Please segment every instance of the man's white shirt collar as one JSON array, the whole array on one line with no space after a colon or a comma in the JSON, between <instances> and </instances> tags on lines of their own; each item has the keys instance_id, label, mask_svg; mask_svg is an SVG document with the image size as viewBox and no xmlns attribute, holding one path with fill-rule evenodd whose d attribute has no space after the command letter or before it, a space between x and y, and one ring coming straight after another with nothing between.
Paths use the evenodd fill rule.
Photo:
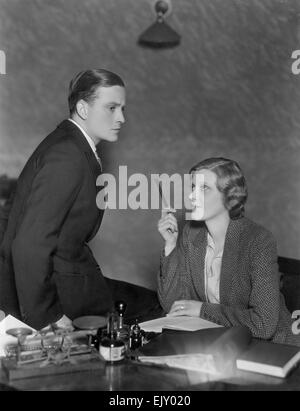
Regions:
<instances>
[{"instance_id":1,"label":"man's white shirt collar","mask_svg":"<svg viewBox=\"0 0 300 411\"><path fill-rule=\"evenodd\" d=\"M70 121L78 127L85 137L94 153L97 159L99 158L96 150L96 146L94 142L89 136L86 132L77 122L70 118L68 120Z\"/></svg>"}]
</instances>

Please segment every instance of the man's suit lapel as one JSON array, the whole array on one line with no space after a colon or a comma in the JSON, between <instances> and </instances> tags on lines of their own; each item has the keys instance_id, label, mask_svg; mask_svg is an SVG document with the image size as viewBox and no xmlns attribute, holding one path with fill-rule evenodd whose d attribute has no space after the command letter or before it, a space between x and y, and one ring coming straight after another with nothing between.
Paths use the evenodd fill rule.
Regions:
<instances>
[{"instance_id":1,"label":"man's suit lapel","mask_svg":"<svg viewBox=\"0 0 300 411\"><path fill-rule=\"evenodd\" d=\"M74 142L77 145L81 152L83 152L88 162L95 185L95 205L96 203L96 197L98 193L104 186L96 186L97 179L102 172L101 166L97 160L95 155L88 142L85 137L77 126L68 120L64 120L58 127L64 129L66 132L71 134ZM99 209L99 216L95 225L93 231L89 237L88 242L96 235L100 227L103 218L104 210Z\"/></svg>"},{"instance_id":2,"label":"man's suit lapel","mask_svg":"<svg viewBox=\"0 0 300 411\"><path fill-rule=\"evenodd\" d=\"M241 219L237 220L231 220L228 227L226 235L223 253L220 281L220 303L226 305L230 304L230 298L232 289L232 285L233 273L238 273L238 257L239 241L241 226Z\"/></svg>"},{"instance_id":3,"label":"man's suit lapel","mask_svg":"<svg viewBox=\"0 0 300 411\"><path fill-rule=\"evenodd\" d=\"M94 177L95 181L101 173L102 171L101 167L96 158L88 142L78 127L69 120L64 120L58 127L64 129L68 133L72 134L72 137L76 145L79 147L80 151L84 153L87 159L90 168Z\"/></svg>"}]
</instances>

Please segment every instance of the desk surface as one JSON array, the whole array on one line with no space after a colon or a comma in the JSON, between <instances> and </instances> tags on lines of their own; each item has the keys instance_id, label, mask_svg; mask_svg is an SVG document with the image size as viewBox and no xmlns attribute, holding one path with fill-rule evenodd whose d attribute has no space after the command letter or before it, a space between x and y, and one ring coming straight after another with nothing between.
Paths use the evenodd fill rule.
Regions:
<instances>
[{"instance_id":1,"label":"desk surface","mask_svg":"<svg viewBox=\"0 0 300 411\"><path fill-rule=\"evenodd\" d=\"M0 383L5 390L10 388L20 390L49 391L53 390L82 391L80 390L103 391L168 391L223 390L227 391L246 390L291 390L300 391L300 366L297 368L284 380L257 374L242 372L236 372L235 374L217 381L210 377L204 374L194 373L181 370L138 364L124 361L126 362L104 367L99 365L99 369L94 369L90 371L76 372L72 374L68 374L34 378L30 378L9 382L6 377L3 370L0 370Z\"/></svg>"},{"instance_id":2,"label":"desk surface","mask_svg":"<svg viewBox=\"0 0 300 411\"><path fill-rule=\"evenodd\" d=\"M5 373L4 369L0 368L0 389L9 389L43 391L78 391L82 390L99 391L172 391L231 390L291 390L300 391L300 365L292 371L286 379L282 379L238 370L234 366L235 362L234 357L229 361L223 362L218 371L222 373L218 377L197 372L189 372L164 366L142 364L135 361L126 360L110 365L100 360L93 363L91 368L89 363L84 363L80 371L73 372L66 374L55 374L9 381ZM211 329L192 333L167 330L149 343L142 350L147 355L166 355L177 353L184 345L186 352L191 352L196 340L198 350L205 352L205 347L212 349L214 343L219 341L218 350L230 341L229 347L233 348L235 335L232 330L218 329ZM228 360L233 352L226 350L222 352Z\"/></svg>"}]
</instances>

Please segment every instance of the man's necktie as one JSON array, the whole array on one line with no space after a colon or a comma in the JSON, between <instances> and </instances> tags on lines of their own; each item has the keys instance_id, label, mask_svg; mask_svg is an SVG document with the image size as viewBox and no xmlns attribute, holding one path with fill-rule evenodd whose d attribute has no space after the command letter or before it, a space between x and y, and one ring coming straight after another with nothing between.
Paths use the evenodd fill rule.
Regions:
<instances>
[{"instance_id":1,"label":"man's necktie","mask_svg":"<svg viewBox=\"0 0 300 411\"><path fill-rule=\"evenodd\" d=\"M96 148L95 155L98 162L101 168L102 171L103 167L102 169L102 163L101 159L99 155L98 148Z\"/></svg>"}]
</instances>

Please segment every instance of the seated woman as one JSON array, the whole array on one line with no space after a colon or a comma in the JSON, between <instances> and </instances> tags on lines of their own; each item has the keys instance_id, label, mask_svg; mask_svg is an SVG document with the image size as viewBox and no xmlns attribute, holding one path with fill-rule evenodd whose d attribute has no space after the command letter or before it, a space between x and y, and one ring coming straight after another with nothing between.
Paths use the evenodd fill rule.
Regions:
<instances>
[{"instance_id":1,"label":"seated woman","mask_svg":"<svg viewBox=\"0 0 300 411\"><path fill-rule=\"evenodd\" d=\"M182 234L178 237L177 221L173 213L166 211L158 224L158 229L165 242L158 282L158 296L163 309L172 316L198 316L226 327L242 325L247 327L254 337L275 342L300 345L300 337L292 334L292 318L285 305L284 299L280 292L280 277L278 272L276 243L271 233L261 226L244 217L244 208L247 198L246 181L238 164L234 161L222 158L210 158L199 163L190 170L192 182L192 191L190 198L193 208L190 221L186 222Z\"/></svg>"}]
</instances>

